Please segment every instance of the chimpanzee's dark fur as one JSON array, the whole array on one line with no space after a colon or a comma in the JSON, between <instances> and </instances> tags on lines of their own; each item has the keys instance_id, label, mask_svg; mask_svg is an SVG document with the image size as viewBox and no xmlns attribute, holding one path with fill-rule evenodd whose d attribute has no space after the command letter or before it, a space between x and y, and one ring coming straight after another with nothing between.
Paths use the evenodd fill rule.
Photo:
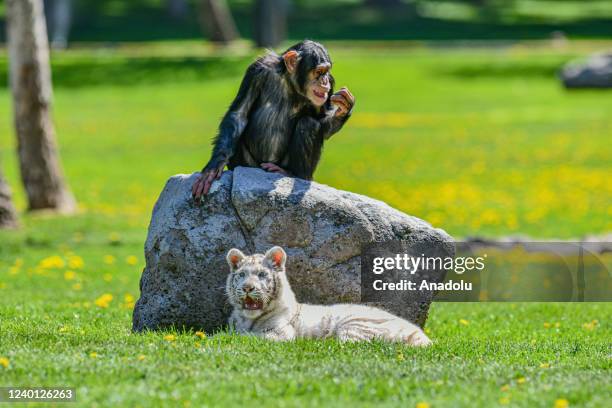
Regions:
<instances>
[{"instance_id":1,"label":"chimpanzee's dark fur","mask_svg":"<svg viewBox=\"0 0 612 408\"><path fill-rule=\"evenodd\" d=\"M333 93L334 79L330 76L331 88L326 101L319 113L305 96L308 72L321 63L332 63L326 50L321 44L306 40L291 47L286 51L295 50L301 55L294 75L288 72L282 57L273 53L261 57L248 67L236 97L220 124L218 135L214 138L214 146L212 157L202 172L217 168L226 163L230 169L240 166L257 167L266 162L274 163L286 170L293 176L310 180L319 161L324 141L339 130L350 116L350 112L342 117L335 117L330 97Z\"/></svg>"}]
</instances>

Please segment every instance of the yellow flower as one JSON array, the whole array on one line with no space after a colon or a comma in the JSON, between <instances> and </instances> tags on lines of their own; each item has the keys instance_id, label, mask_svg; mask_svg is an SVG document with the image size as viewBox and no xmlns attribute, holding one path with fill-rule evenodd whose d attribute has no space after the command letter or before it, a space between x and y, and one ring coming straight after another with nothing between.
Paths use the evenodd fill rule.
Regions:
<instances>
[{"instance_id":1,"label":"yellow flower","mask_svg":"<svg viewBox=\"0 0 612 408\"><path fill-rule=\"evenodd\" d=\"M0 357L0 366L5 367L3 368L8 368L10 363L9 359L5 357Z\"/></svg>"},{"instance_id":2,"label":"yellow flower","mask_svg":"<svg viewBox=\"0 0 612 408\"><path fill-rule=\"evenodd\" d=\"M90 358L97 358L98 356L99 355L95 352L92 352L89 354Z\"/></svg>"},{"instance_id":3,"label":"yellow flower","mask_svg":"<svg viewBox=\"0 0 612 408\"><path fill-rule=\"evenodd\" d=\"M405 360L404 356L402 352L398 352L396 356L396 360L399 361L403 361Z\"/></svg>"},{"instance_id":4,"label":"yellow flower","mask_svg":"<svg viewBox=\"0 0 612 408\"><path fill-rule=\"evenodd\" d=\"M548 322L546 322L543 324L544 328L550 328L551 326L552 325Z\"/></svg>"},{"instance_id":5,"label":"yellow flower","mask_svg":"<svg viewBox=\"0 0 612 408\"><path fill-rule=\"evenodd\" d=\"M168 334L163 337L164 340L171 342L176 340L176 336L172 334Z\"/></svg>"},{"instance_id":6,"label":"yellow flower","mask_svg":"<svg viewBox=\"0 0 612 408\"><path fill-rule=\"evenodd\" d=\"M198 337L202 339L206 338L206 334L204 332L200 331L196 331L195 334Z\"/></svg>"},{"instance_id":7,"label":"yellow flower","mask_svg":"<svg viewBox=\"0 0 612 408\"><path fill-rule=\"evenodd\" d=\"M416 408L430 408L430 404L426 402L418 402L415 407Z\"/></svg>"},{"instance_id":8,"label":"yellow flower","mask_svg":"<svg viewBox=\"0 0 612 408\"><path fill-rule=\"evenodd\" d=\"M503 397L499 399L499 403L502 405L506 405L510 403L510 398L506 397Z\"/></svg>"},{"instance_id":9,"label":"yellow flower","mask_svg":"<svg viewBox=\"0 0 612 408\"><path fill-rule=\"evenodd\" d=\"M598 324L599 324L598 320L593 320L590 322L585 323L581 326L585 329L591 331L597 328Z\"/></svg>"},{"instance_id":10,"label":"yellow flower","mask_svg":"<svg viewBox=\"0 0 612 408\"><path fill-rule=\"evenodd\" d=\"M115 263L116 259L113 255L105 255L103 258L103 262L108 265L112 265Z\"/></svg>"},{"instance_id":11,"label":"yellow flower","mask_svg":"<svg viewBox=\"0 0 612 408\"><path fill-rule=\"evenodd\" d=\"M12 275L17 275L20 271L19 267L14 266L9 268L9 274Z\"/></svg>"},{"instance_id":12,"label":"yellow flower","mask_svg":"<svg viewBox=\"0 0 612 408\"><path fill-rule=\"evenodd\" d=\"M562 399L562 398L560 399L556 399L554 403L554 408L567 408L569 407L569 403L566 399Z\"/></svg>"},{"instance_id":13,"label":"yellow flower","mask_svg":"<svg viewBox=\"0 0 612 408\"><path fill-rule=\"evenodd\" d=\"M554 328L559 328L561 326L559 322L556 322L554 326L556 327Z\"/></svg>"},{"instance_id":14,"label":"yellow flower","mask_svg":"<svg viewBox=\"0 0 612 408\"><path fill-rule=\"evenodd\" d=\"M133 309L135 306L135 297L128 293L124 295L124 302L122 306L123 307L127 309Z\"/></svg>"},{"instance_id":15,"label":"yellow flower","mask_svg":"<svg viewBox=\"0 0 612 408\"><path fill-rule=\"evenodd\" d=\"M75 255L71 255L68 259L68 264L69 268L74 269L79 269L83 268L84 264L84 263L83 259L79 256Z\"/></svg>"},{"instance_id":16,"label":"yellow flower","mask_svg":"<svg viewBox=\"0 0 612 408\"><path fill-rule=\"evenodd\" d=\"M197 348L200 348L201 347L201 343L199 342L195 342L194 346Z\"/></svg>"},{"instance_id":17,"label":"yellow flower","mask_svg":"<svg viewBox=\"0 0 612 408\"><path fill-rule=\"evenodd\" d=\"M103 275L103 280L107 282L111 282L113 278L113 275L108 273L107 273Z\"/></svg>"},{"instance_id":18,"label":"yellow flower","mask_svg":"<svg viewBox=\"0 0 612 408\"><path fill-rule=\"evenodd\" d=\"M550 364L548 363L541 363L539 367L545 369L549 368L550 366Z\"/></svg>"},{"instance_id":19,"label":"yellow flower","mask_svg":"<svg viewBox=\"0 0 612 408\"><path fill-rule=\"evenodd\" d=\"M112 295L107 293L108 294L103 294L103 295L96 299L94 303L99 307L103 308L107 308L112 300L113 300L113 296Z\"/></svg>"},{"instance_id":20,"label":"yellow flower","mask_svg":"<svg viewBox=\"0 0 612 408\"><path fill-rule=\"evenodd\" d=\"M69 270L65 272L64 273L64 279L68 281L73 280L75 279L76 275L77 274L73 271Z\"/></svg>"},{"instance_id":21,"label":"yellow flower","mask_svg":"<svg viewBox=\"0 0 612 408\"><path fill-rule=\"evenodd\" d=\"M80 283L76 283L72 285L72 289L77 291L82 289L82 284Z\"/></svg>"},{"instance_id":22,"label":"yellow flower","mask_svg":"<svg viewBox=\"0 0 612 408\"><path fill-rule=\"evenodd\" d=\"M129 265L136 265L138 262L138 258L135 256L131 255L126 258L126 263Z\"/></svg>"},{"instance_id":23,"label":"yellow flower","mask_svg":"<svg viewBox=\"0 0 612 408\"><path fill-rule=\"evenodd\" d=\"M111 243L116 243L120 242L120 236L117 232L113 232L109 234L108 239Z\"/></svg>"},{"instance_id":24,"label":"yellow flower","mask_svg":"<svg viewBox=\"0 0 612 408\"><path fill-rule=\"evenodd\" d=\"M137 359L140 361L146 360L144 359L146 358L145 355L141 355L143 354L139 355L138 355Z\"/></svg>"},{"instance_id":25,"label":"yellow flower","mask_svg":"<svg viewBox=\"0 0 612 408\"><path fill-rule=\"evenodd\" d=\"M460 319L459 322L460 324L465 325L469 325L469 321L465 319Z\"/></svg>"},{"instance_id":26,"label":"yellow flower","mask_svg":"<svg viewBox=\"0 0 612 408\"><path fill-rule=\"evenodd\" d=\"M64 333L68 331L68 328L66 326L62 326L59 330L60 333Z\"/></svg>"},{"instance_id":27,"label":"yellow flower","mask_svg":"<svg viewBox=\"0 0 612 408\"><path fill-rule=\"evenodd\" d=\"M56 255L45 258L39 262L38 267L42 269L60 269L64 267L65 267L65 261L60 257Z\"/></svg>"},{"instance_id":28,"label":"yellow flower","mask_svg":"<svg viewBox=\"0 0 612 408\"><path fill-rule=\"evenodd\" d=\"M526 378L524 377L520 377L517 379L517 383L520 384L524 384L526 382Z\"/></svg>"}]
</instances>

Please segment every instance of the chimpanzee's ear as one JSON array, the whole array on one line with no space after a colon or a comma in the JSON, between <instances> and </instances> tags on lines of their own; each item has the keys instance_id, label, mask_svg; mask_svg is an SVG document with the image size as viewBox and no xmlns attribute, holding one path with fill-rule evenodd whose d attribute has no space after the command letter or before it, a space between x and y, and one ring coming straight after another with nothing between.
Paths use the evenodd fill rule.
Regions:
<instances>
[{"instance_id":1,"label":"chimpanzee's ear","mask_svg":"<svg viewBox=\"0 0 612 408\"><path fill-rule=\"evenodd\" d=\"M227 254L226 258L231 270L232 271L236 269L241 261L245 258L245 255L239 250L235 248L232 248Z\"/></svg>"},{"instance_id":2,"label":"chimpanzee's ear","mask_svg":"<svg viewBox=\"0 0 612 408\"><path fill-rule=\"evenodd\" d=\"M293 50L288 50L282 57L283 59L286 67L289 73L294 73L297 68L299 58L299 54L297 51Z\"/></svg>"},{"instance_id":3,"label":"chimpanzee's ear","mask_svg":"<svg viewBox=\"0 0 612 408\"><path fill-rule=\"evenodd\" d=\"M284 268L286 260L286 254L284 250L279 246L275 246L267 251L264 258L275 268Z\"/></svg>"}]
</instances>

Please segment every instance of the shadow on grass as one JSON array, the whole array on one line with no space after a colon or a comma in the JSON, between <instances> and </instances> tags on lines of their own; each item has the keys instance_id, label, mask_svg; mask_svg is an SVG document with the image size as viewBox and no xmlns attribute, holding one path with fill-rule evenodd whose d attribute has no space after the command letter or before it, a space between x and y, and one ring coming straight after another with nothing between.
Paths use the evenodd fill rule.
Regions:
<instances>
[{"instance_id":1,"label":"shadow on grass","mask_svg":"<svg viewBox=\"0 0 612 408\"><path fill-rule=\"evenodd\" d=\"M91 58L87 59L59 61L52 64L53 80L54 87L76 88L103 85L131 86L141 84L203 80L214 78L216 79L241 75L251 61L251 57L160 57L138 57L122 58L113 57L109 58ZM7 61L0 58L0 88L7 88L8 66Z\"/></svg>"},{"instance_id":2,"label":"shadow on grass","mask_svg":"<svg viewBox=\"0 0 612 408\"><path fill-rule=\"evenodd\" d=\"M462 64L448 68L444 67L440 67L434 68L434 72L439 75L448 76L466 80L473 80L487 78L499 79L500 80L512 78L555 78L561 68L567 60L566 58L560 58L557 60L540 62L536 61L530 62L492 62L487 64L483 63L466 64Z\"/></svg>"}]
</instances>

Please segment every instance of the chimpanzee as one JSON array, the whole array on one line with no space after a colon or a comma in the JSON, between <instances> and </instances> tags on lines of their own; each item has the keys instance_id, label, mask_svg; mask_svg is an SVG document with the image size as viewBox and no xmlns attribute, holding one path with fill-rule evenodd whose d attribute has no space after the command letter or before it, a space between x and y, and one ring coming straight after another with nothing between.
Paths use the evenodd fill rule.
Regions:
<instances>
[{"instance_id":1,"label":"chimpanzee","mask_svg":"<svg viewBox=\"0 0 612 408\"><path fill-rule=\"evenodd\" d=\"M207 194L213 181L220 177L226 164L230 170L238 166L259 167L269 171L311 180L320 157L324 141L340 130L351 114L355 99L347 88L340 89L337 93L333 93L334 79L330 72L333 65L326 49L317 42L306 40L291 47L280 56L270 53L258 59L248 67L236 97L221 122L218 133L214 140L212 157L193 186L192 191L194 198L200 199L203 194Z\"/></svg>"}]
</instances>

